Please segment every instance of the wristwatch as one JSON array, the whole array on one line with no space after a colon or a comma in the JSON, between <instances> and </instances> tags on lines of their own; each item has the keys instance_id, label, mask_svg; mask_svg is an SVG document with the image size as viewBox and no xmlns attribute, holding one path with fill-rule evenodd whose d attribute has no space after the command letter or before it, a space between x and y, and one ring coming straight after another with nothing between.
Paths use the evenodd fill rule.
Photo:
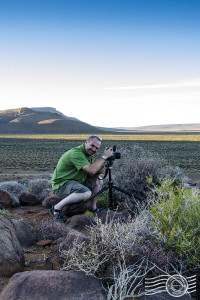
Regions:
<instances>
[{"instance_id":1,"label":"wristwatch","mask_svg":"<svg viewBox=\"0 0 200 300\"><path fill-rule=\"evenodd\" d=\"M108 158L104 155L103 155L100 157L106 160Z\"/></svg>"}]
</instances>

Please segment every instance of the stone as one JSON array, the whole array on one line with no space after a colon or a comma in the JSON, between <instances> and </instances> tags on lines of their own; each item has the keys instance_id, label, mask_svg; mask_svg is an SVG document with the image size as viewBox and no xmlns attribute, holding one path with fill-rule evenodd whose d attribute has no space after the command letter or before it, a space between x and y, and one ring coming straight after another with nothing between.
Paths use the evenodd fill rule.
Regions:
<instances>
[{"instance_id":1,"label":"stone","mask_svg":"<svg viewBox=\"0 0 200 300\"><path fill-rule=\"evenodd\" d=\"M0 300L39 300L53 300L57 299L62 300L75 300L79 299L84 300L107 300L106 294L103 288L102 289L101 281L91 276L86 276L83 272L67 271L56 271L54 270L40 271L28 271L15 274L10 280L7 286L3 290L0 295Z\"/></svg>"},{"instance_id":2,"label":"stone","mask_svg":"<svg viewBox=\"0 0 200 300\"><path fill-rule=\"evenodd\" d=\"M87 228L88 227L96 224L95 219L91 217L86 215L75 215L68 219L66 223L66 224L69 228L74 229L80 231L85 231Z\"/></svg>"},{"instance_id":3,"label":"stone","mask_svg":"<svg viewBox=\"0 0 200 300\"><path fill-rule=\"evenodd\" d=\"M62 200L60 199L62 198L60 198L56 196L49 196L45 198L42 202L42 206L49 209L53 206L51 205L55 205Z\"/></svg>"},{"instance_id":4,"label":"stone","mask_svg":"<svg viewBox=\"0 0 200 300\"><path fill-rule=\"evenodd\" d=\"M0 190L0 209L4 209L11 208L12 206L13 201L11 195L7 192L1 189Z\"/></svg>"},{"instance_id":5,"label":"stone","mask_svg":"<svg viewBox=\"0 0 200 300\"><path fill-rule=\"evenodd\" d=\"M31 227L24 222L19 220L11 219L11 221L13 224L15 228L16 234L20 244L23 247L28 247L32 246L35 242L35 239L33 233L31 231Z\"/></svg>"},{"instance_id":6,"label":"stone","mask_svg":"<svg viewBox=\"0 0 200 300\"><path fill-rule=\"evenodd\" d=\"M74 242L76 242L76 241L80 243L83 242L88 242L89 244L89 239L87 235L78 231L72 229L72 230L69 231L68 235L60 238L53 242L53 250L55 255L58 256L59 256L62 250L68 251L68 250L74 246Z\"/></svg>"},{"instance_id":7,"label":"stone","mask_svg":"<svg viewBox=\"0 0 200 300\"><path fill-rule=\"evenodd\" d=\"M14 274L15 273L20 272L23 270L24 266L24 257L23 250L16 235L15 227L14 226L12 222L7 218L0 214L0 276L10 276Z\"/></svg>"},{"instance_id":8,"label":"stone","mask_svg":"<svg viewBox=\"0 0 200 300\"><path fill-rule=\"evenodd\" d=\"M84 214L87 210L91 211L92 210L91 203L90 201L87 202L78 207L75 206L81 205L79 204L83 202L79 202L75 204L69 205L64 207L62 211L63 215L68 216L66 217L71 217L75 215L77 215Z\"/></svg>"},{"instance_id":9,"label":"stone","mask_svg":"<svg viewBox=\"0 0 200 300\"><path fill-rule=\"evenodd\" d=\"M60 267L62 268L64 265L66 260L66 256L64 252L62 251L68 251L76 245L76 243L83 243L81 242L89 243L89 239L88 236L82 233L72 229L66 237L63 237L56 240L53 244L53 251L55 256L57 256L59 263Z\"/></svg>"},{"instance_id":10,"label":"stone","mask_svg":"<svg viewBox=\"0 0 200 300\"><path fill-rule=\"evenodd\" d=\"M37 241L36 245L41 247L50 246L52 244L52 240L42 240L38 242Z\"/></svg>"},{"instance_id":11,"label":"stone","mask_svg":"<svg viewBox=\"0 0 200 300\"><path fill-rule=\"evenodd\" d=\"M19 196L19 199L20 205L24 206L27 205L31 206L32 205L38 205L38 201L36 196L34 194L28 193L23 192L23 194L22 192Z\"/></svg>"},{"instance_id":12,"label":"stone","mask_svg":"<svg viewBox=\"0 0 200 300\"><path fill-rule=\"evenodd\" d=\"M48 188L46 190L45 188L39 196L38 194L38 200L39 204L42 204L43 200L48 197L49 197L50 194L52 190Z\"/></svg>"}]
</instances>

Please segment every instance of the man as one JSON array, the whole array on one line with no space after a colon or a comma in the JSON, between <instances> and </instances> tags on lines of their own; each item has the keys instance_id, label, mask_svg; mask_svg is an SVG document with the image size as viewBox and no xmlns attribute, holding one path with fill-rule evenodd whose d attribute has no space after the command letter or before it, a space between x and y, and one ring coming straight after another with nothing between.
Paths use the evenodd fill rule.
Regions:
<instances>
[{"instance_id":1,"label":"man","mask_svg":"<svg viewBox=\"0 0 200 300\"><path fill-rule=\"evenodd\" d=\"M77 147L73 148L62 155L57 165L53 175L52 181L52 185L54 194L62 199L61 201L51 208L50 213L58 219L62 220L62 209L66 206L82 201L102 189L102 181L99 180L98 177L103 171L104 164L106 159L113 155L112 148L107 148L104 153L99 159L92 163L92 156L100 149L102 139L97 136L93 135L88 138L85 143ZM97 196L90 200L90 210L95 212L99 209L96 206L97 200Z\"/></svg>"}]
</instances>

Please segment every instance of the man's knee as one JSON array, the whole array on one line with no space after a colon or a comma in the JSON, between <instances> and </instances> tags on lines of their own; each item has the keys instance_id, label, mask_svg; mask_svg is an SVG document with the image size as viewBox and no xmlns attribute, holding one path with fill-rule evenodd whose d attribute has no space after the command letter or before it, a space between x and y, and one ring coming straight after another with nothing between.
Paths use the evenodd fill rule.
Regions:
<instances>
[{"instance_id":1,"label":"man's knee","mask_svg":"<svg viewBox=\"0 0 200 300\"><path fill-rule=\"evenodd\" d=\"M97 179L97 186L101 189L103 185L103 180Z\"/></svg>"},{"instance_id":2,"label":"man's knee","mask_svg":"<svg viewBox=\"0 0 200 300\"><path fill-rule=\"evenodd\" d=\"M101 180L97 179L96 184L96 188L99 190L101 190L103 185L103 180Z\"/></svg>"},{"instance_id":3,"label":"man's knee","mask_svg":"<svg viewBox=\"0 0 200 300\"><path fill-rule=\"evenodd\" d=\"M83 193L83 199L89 198L92 194L92 192L91 191L87 191Z\"/></svg>"}]
</instances>

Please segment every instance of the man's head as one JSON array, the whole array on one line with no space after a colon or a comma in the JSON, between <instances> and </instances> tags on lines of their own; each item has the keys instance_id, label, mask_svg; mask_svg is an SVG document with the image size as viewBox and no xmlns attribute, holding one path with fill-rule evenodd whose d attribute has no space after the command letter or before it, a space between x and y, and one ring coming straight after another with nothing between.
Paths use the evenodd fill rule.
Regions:
<instances>
[{"instance_id":1,"label":"man's head","mask_svg":"<svg viewBox=\"0 0 200 300\"><path fill-rule=\"evenodd\" d=\"M93 135L94 136L90 136L86 141L84 145L85 145L85 150L87 155L90 156L96 153L99 149L100 148L102 139L100 137Z\"/></svg>"}]
</instances>

